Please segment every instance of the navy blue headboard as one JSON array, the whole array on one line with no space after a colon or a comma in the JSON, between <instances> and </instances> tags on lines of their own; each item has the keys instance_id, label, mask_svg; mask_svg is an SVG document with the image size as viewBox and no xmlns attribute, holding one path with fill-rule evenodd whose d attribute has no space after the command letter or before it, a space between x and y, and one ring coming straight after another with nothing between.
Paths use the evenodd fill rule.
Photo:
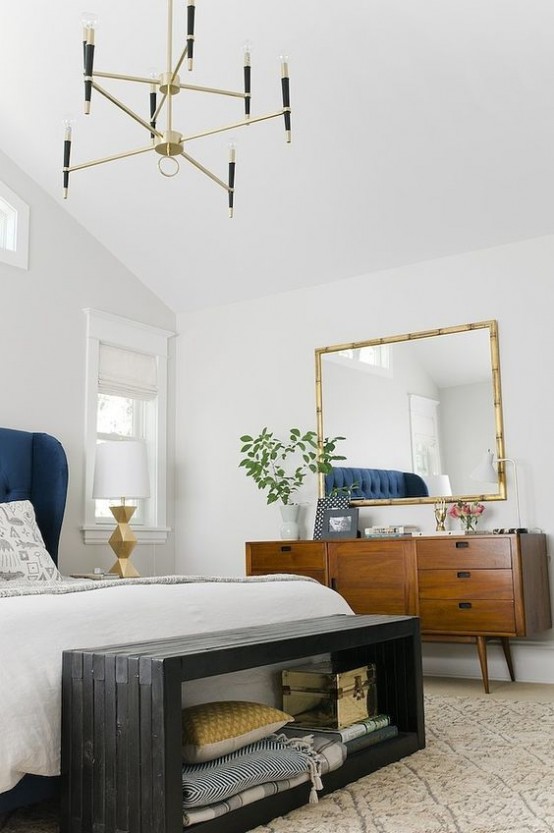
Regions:
<instances>
[{"instance_id":1,"label":"navy blue headboard","mask_svg":"<svg viewBox=\"0 0 554 833\"><path fill-rule=\"evenodd\" d=\"M57 564L58 547L66 500L68 481L68 469L66 456L63 447L57 439L45 433L38 433L0 428L0 502L20 500L30 500L34 507L36 518L47 549L53 559Z\"/></svg>"},{"instance_id":2,"label":"navy blue headboard","mask_svg":"<svg viewBox=\"0 0 554 833\"><path fill-rule=\"evenodd\" d=\"M345 467L335 467L325 478L325 494L329 495L333 489L351 489L351 499L364 499L368 500L393 499L428 496L428 489L424 481L420 476L410 472L404 472L392 470ZM352 488L355 483L357 488Z\"/></svg>"}]
</instances>

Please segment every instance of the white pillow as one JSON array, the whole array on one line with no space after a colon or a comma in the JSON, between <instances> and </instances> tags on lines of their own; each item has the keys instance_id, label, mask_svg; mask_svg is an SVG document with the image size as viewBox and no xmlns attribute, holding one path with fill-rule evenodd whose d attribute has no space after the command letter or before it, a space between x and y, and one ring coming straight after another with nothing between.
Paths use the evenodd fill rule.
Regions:
<instances>
[{"instance_id":1,"label":"white pillow","mask_svg":"<svg viewBox=\"0 0 554 833\"><path fill-rule=\"evenodd\" d=\"M62 578L46 548L36 521L33 505L30 501L25 500L0 503L0 583L9 582L13 584L32 582L61 582Z\"/></svg>"}]
</instances>

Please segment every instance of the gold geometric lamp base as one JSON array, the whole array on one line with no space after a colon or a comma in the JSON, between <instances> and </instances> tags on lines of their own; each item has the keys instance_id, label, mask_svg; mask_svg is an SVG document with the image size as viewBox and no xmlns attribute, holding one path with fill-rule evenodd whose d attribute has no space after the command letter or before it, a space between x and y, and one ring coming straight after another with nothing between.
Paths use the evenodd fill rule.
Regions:
<instances>
[{"instance_id":1,"label":"gold geometric lamp base","mask_svg":"<svg viewBox=\"0 0 554 833\"><path fill-rule=\"evenodd\" d=\"M117 523L117 525L109 539L109 543L118 559L110 569L109 572L124 578L137 577L140 575L138 571L130 561L130 557L137 543L137 539L135 534L129 524L131 518L135 511L136 507L132 506L121 505L119 506L111 506L110 509Z\"/></svg>"}]
</instances>

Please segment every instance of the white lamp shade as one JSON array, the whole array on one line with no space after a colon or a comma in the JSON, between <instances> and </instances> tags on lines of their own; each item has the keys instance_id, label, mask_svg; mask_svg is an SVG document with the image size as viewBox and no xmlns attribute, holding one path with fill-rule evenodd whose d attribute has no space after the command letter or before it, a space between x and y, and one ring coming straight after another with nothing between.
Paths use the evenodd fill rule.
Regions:
<instances>
[{"instance_id":1,"label":"white lamp shade","mask_svg":"<svg viewBox=\"0 0 554 833\"><path fill-rule=\"evenodd\" d=\"M428 488L429 496L434 497L443 497L452 496L452 490L449 478L449 476L445 474L438 474L434 475L425 475L423 478Z\"/></svg>"},{"instance_id":2,"label":"white lamp shade","mask_svg":"<svg viewBox=\"0 0 554 833\"><path fill-rule=\"evenodd\" d=\"M147 462L146 446L144 442L120 440L116 441L106 441L97 445L92 498L114 499L119 498L147 498L150 494L150 489Z\"/></svg>"},{"instance_id":3,"label":"white lamp shade","mask_svg":"<svg viewBox=\"0 0 554 833\"><path fill-rule=\"evenodd\" d=\"M498 484L498 474L493 465L493 454L489 449L484 455L481 462L478 465L470 474L471 479L485 483Z\"/></svg>"}]
</instances>

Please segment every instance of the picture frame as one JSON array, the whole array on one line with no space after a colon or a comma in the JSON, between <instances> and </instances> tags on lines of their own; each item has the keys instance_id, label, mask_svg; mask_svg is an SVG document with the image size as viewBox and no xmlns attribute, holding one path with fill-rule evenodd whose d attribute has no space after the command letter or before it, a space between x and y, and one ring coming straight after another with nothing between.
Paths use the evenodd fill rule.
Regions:
<instances>
[{"instance_id":1,"label":"picture frame","mask_svg":"<svg viewBox=\"0 0 554 833\"><path fill-rule=\"evenodd\" d=\"M348 508L337 508L325 509L323 512L323 524L322 539L349 538L358 538L358 521L359 511L357 507L350 507Z\"/></svg>"},{"instance_id":2,"label":"picture frame","mask_svg":"<svg viewBox=\"0 0 554 833\"><path fill-rule=\"evenodd\" d=\"M350 501L349 495L334 495L318 498L315 518L313 540L319 540L323 538L323 531L324 511L330 509L349 509Z\"/></svg>"}]
</instances>

